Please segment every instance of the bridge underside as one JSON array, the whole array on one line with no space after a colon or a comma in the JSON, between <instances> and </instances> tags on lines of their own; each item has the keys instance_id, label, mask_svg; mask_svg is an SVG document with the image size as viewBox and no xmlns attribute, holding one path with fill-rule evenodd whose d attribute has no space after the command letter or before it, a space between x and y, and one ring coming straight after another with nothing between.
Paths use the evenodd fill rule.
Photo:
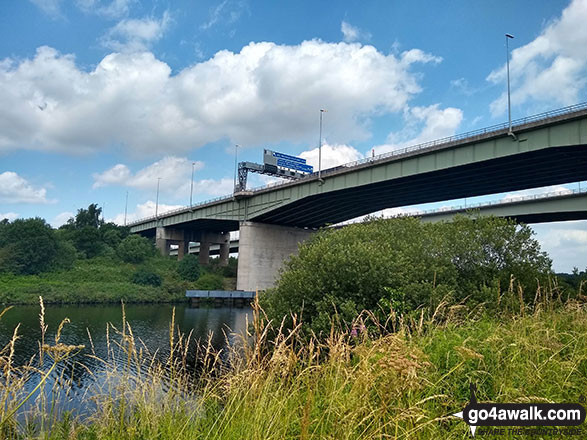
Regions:
<instances>
[{"instance_id":1,"label":"bridge underside","mask_svg":"<svg viewBox=\"0 0 587 440\"><path fill-rule=\"evenodd\" d=\"M288 226L316 228L340 222L387 208L397 207L505 192L578 181L587 179L587 144L548 148L450 168L326 193L307 197L264 214L250 219L255 222L270 223Z\"/></svg>"}]
</instances>

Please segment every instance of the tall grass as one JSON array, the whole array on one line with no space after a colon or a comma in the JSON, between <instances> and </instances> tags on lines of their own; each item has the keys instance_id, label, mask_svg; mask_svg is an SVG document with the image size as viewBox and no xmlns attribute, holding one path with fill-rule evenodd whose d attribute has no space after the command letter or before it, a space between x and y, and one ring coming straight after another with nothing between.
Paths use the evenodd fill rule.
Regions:
<instances>
[{"instance_id":1,"label":"tall grass","mask_svg":"<svg viewBox=\"0 0 587 440\"><path fill-rule=\"evenodd\" d=\"M170 355L161 362L137 338L124 318L121 328L108 327L108 356L103 362L103 387L92 391L95 409L93 414L47 417L50 405L37 405L24 424L11 415L23 398L24 383L30 376L47 374L28 365L17 370L11 363L19 333L0 354L3 371L0 392L1 437L9 439L243 439L459 439L468 437L468 427L450 414L461 410L469 399L469 382L476 383L478 400L501 402L574 402L587 391L587 311L584 303L563 301L552 288L548 293L539 292L532 307L516 302L517 290L512 287L500 297L502 313L490 317L479 307L471 310L464 305L441 303L433 313L402 317L390 310L387 317L365 311L347 331L333 329L324 339L302 334L301 322L294 317L292 330L268 321L255 302L250 331L224 351L214 351L210 339L197 346L196 367L191 364L191 335L179 334L172 315L169 334ZM59 343L52 345L40 344L45 355ZM76 353L76 347L67 352L68 358ZM57 364L66 358L55 358Z\"/></svg>"}]
</instances>

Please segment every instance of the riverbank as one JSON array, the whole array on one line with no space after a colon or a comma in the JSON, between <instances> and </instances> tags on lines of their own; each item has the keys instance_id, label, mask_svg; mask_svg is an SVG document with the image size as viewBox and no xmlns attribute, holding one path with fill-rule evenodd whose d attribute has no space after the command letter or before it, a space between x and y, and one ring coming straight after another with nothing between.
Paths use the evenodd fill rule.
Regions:
<instances>
[{"instance_id":1,"label":"riverbank","mask_svg":"<svg viewBox=\"0 0 587 440\"><path fill-rule=\"evenodd\" d=\"M203 349L201 374L196 378L185 369L186 338L171 331L170 340L174 342L169 358L162 364L154 363L144 375L134 380L123 380L138 364L151 362L140 353L132 333L113 335L112 345L120 346L128 356L129 370L110 372L111 387L106 386L96 395L97 411L91 414L56 417L57 412L33 414L30 418L46 416L45 424L30 424L28 434L20 435L25 427L5 423L4 427L10 438L53 439L128 439L151 438L179 440L253 438L271 439L302 438L368 439L373 438L414 439L462 438L469 435L467 424L451 415L462 410L470 398L469 383L477 385L477 398L484 402L539 402L576 403L587 388L587 312L584 304L570 302L565 305L543 304L524 316L503 312L490 317L479 308L471 310L463 306L441 306L432 317L401 323L394 333L383 329L383 323L364 315L363 323L353 331L334 332L326 340L320 341L301 335L299 325L288 335L280 334L272 341L265 339L267 322L257 319L255 336L231 352L231 368L227 370L213 351ZM524 438L505 435L499 438ZM84 362L79 354L74 360ZM171 378L170 386L164 385Z\"/></svg>"},{"instance_id":2,"label":"riverbank","mask_svg":"<svg viewBox=\"0 0 587 440\"><path fill-rule=\"evenodd\" d=\"M185 294L186 289L197 288L197 282L184 281L177 273L177 262L171 259L159 257L153 258L139 265L123 262L117 259L102 257L78 260L72 269L67 270L42 273L38 275L16 275L8 273L0 273L0 304L6 305L25 304L38 304L38 299L41 295L47 304L81 304L104 303L157 303L186 301ZM157 275L161 280L161 286L144 285L132 283L133 276L139 267ZM232 278L224 278L225 288L230 289L235 282Z\"/></svg>"}]
</instances>

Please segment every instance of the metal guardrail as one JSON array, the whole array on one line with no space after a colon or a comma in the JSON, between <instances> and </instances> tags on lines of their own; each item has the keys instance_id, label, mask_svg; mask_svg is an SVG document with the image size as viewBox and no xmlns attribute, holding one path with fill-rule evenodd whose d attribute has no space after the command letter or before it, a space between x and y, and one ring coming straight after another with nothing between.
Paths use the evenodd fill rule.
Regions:
<instances>
[{"instance_id":1,"label":"metal guardrail","mask_svg":"<svg viewBox=\"0 0 587 440\"><path fill-rule=\"evenodd\" d=\"M528 201L546 199L579 194L587 194L587 188L562 191L550 192L524 196L507 197L502 199L484 202L447 207L443 207L430 210L418 211L413 211L400 214L396 217L410 216L408 217L419 217L429 215L449 213L473 209L488 208L486 207L505 205Z\"/></svg>"},{"instance_id":2,"label":"metal guardrail","mask_svg":"<svg viewBox=\"0 0 587 440\"><path fill-rule=\"evenodd\" d=\"M374 163L392 157L399 157L413 153L417 151L424 151L445 144L474 137L498 132L509 128L509 123L503 123L459 134L422 143L370 157L347 163L329 169L321 170L321 176L326 176L339 171L342 168L350 168L367 163ZM522 118L512 121L512 129L530 123L549 119L553 117L559 116L587 109L587 102L577 104L557 109ZM129 222L126 226L131 226L162 218L176 213L185 212L212 203L224 200L230 200L234 197L232 194L211 199L189 206L163 212L156 216L147 217L133 222ZM270 184L248 189L247 192L254 193L270 188L288 185L292 182L275 182ZM303 178L295 181L297 182L310 180L318 176L317 171Z\"/></svg>"}]
</instances>

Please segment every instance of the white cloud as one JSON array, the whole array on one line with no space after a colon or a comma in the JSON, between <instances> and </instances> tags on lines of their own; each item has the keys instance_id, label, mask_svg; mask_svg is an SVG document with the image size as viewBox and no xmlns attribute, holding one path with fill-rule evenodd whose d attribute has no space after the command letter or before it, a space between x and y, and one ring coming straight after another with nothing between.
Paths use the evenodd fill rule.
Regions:
<instances>
[{"instance_id":1,"label":"white cloud","mask_svg":"<svg viewBox=\"0 0 587 440\"><path fill-rule=\"evenodd\" d=\"M587 15L587 0L573 0L567 8L563 10L561 17L550 23L535 40L512 51L510 64L511 94L512 105L520 105L531 100L540 101L549 104L568 105L576 103L587 82ZM504 114L507 108L507 96L505 91L500 97L491 103L490 110L495 117ZM501 67L491 72L486 80L497 84L506 84L506 63Z\"/></svg>"},{"instance_id":2,"label":"white cloud","mask_svg":"<svg viewBox=\"0 0 587 440\"><path fill-rule=\"evenodd\" d=\"M127 166L123 164L118 164L111 168L101 173L95 173L93 188L97 188L112 185L119 185L144 190L156 190L158 179L161 178L160 185L160 191L176 192L181 187L190 184L192 169L192 163L189 159L172 156L168 156L144 168L133 174ZM205 166L201 161L195 161L194 172L201 170Z\"/></svg>"},{"instance_id":3,"label":"white cloud","mask_svg":"<svg viewBox=\"0 0 587 440\"><path fill-rule=\"evenodd\" d=\"M568 194L572 193L572 190L564 186L560 185L552 185L554 186L549 186L529 189L525 190L517 191L506 194L502 199L504 201L514 201L517 199L521 199L529 196L546 194L549 193L555 193Z\"/></svg>"},{"instance_id":4,"label":"white cloud","mask_svg":"<svg viewBox=\"0 0 587 440\"><path fill-rule=\"evenodd\" d=\"M25 179L14 172L7 171L0 174L0 202L7 203L20 203L37 204L52 203L46 197L46 188L36 188Z\"/></svg>"},{"instance_id":5,"label":"white cloud","mask_svg":"<svg viewBox=\"0 0 587 440\"><path fill-rule=\"evenodd\" d=\"M415 107L408 109L404 112L405 128L398 132L392 132L388 137L387 144L381 145L375 147L375 154L379 154L451 136L455 134L463 118L463 114L461 110L457 108L450 107L443 109L439 108L439 104L435 104L427 107Z\"/></svg>"},{"instance_id":6,"label":"white cloud","mask_svg":"<svg viewBox=\"0 0 587 440\"><path fill-rule=\"evenodd\" d=\"M346 42L353 42L363 40L367 40L367 41L371 39L371 34L363 31L347 22L343 20L341 23L341 31L343 35L343 40Z\"/></svg>"},{"instance_id":7,"label":"white cloud","mask_svg":"<svg viewBox=\"0 0 587 440\"><path fill-rule=\"evenodd\" d=\"M0 213L0 221L4 220L5 219L9 220L11 222L18 218L19 216L19 214L12 212L8 212L6 213Z\"/></svg>"},{"instance_id":8,"label":"white cloud","mask_svg":"<svg viewBox=\"0 0 587 440\"><path fill-rule=\"evenodd\" d=\"M58 18L62 16L61 8L61 4L62 0L29 0L34 4L42 10L46 14L53 18Z\"/></svg>"},{"instance_id":9,"label":"white cloud","mask_svg":"<svg viewBox=\"0 0 587 440\"><path fill-rule=\"evenodd\" d=\"M119 22L104 35L101 39L102 45L107 48L122 52L139 52L147 50L152 44L160 40L163 36L170 22L169 12L165 11L161 18L126 19Z\"/></svg>"},{"instance_id":10,"label":"white cloud","mask_svg":"<svg viewBox=\"0 0 587 440\"><path fill-rule=\"evenodd\" d=\"M334 167L361 159L363 157L361 153L353 147L348 145L330 145L326 143L322 145L321 158L322 170ZM308 164L314 167L314 171L318 171L319 153L319 148L314 149L302 152L299 156L307 161Z\"/></svg>"},{"instance_id":11,"label":"white cloud","mask_svg":"<svg viewBox=\"0 0 587 440\"><path fill-rule=\"evenodd\" d=\"M4 59L0 64L0 151L19 148L74 153L101 150L113 145L129 149L137 155L154 154L164 148L171 154L179 154L223 138L246 146L280 141L308 142L316 136L316 109L328 108L328 133L335 133L335 141L341 143L369 138L368 123L371 116L404 110L412 97L421 91L417 73L412 72L415 63L437 63L440 59L416 49L404 52L399 56L383 54L371 46L313 40L292 46L264 42L248 44L238 53L222 50L206 61L195 64L172 76L170 67L150 53L125 52L107 55L91 72L79 70L72 55L63 55L48 47L38 48L35 58L22 60Z\"/></svg>"},{"instance_id":12,"label":"white cloud","mask_svg":"<svg viewBox=\"0 0 587 440\"><path fill-rule=\"evenodd\" d=\"M134 173L124 164L119 164L101 173L95 173L93 188L98 188L113 185L125 186L145 191L156 191L158 179L162 178L159 182L161 194L171 195L176 199L183 199L187 201L192 190L191 176L192 170L192 161L186 158L168 156ZM201 162L196 160L194 168L193 196L202 195L215 197L230 194L233 190L234 178L208 179L198 179L198 173L205 165Z\"/></svg>"},{"instance_id":13,"label":"white cloud","mask_svg":"<svg viewBox=\"0 0 587 440\"><path fill-rule=\"evenodd\" d=\"M540 242L541 248L547 252L553 261L553 267L556 272L571 272L573 267L577 267L581 270L587 269L587 262L584 257L587 253L587 221L569 221L544 224L532 225L532 229L536 232L535 238Z\"/></svg>"},{"instance_id":14,"label":"white cloud","mask_svg":"<svg viewBox=\"0 0 587 440\"><path fill-rule=\"evenodd\" d=\"M240 1L225 0L216 6L210 9L208 21L200 26L200 30L207 30L216 25L219 24L231 25L239 20L242 14L247 8L246 2Z\"/></svg>"},{"instance_id":15,"label":"white cloud","mask_svg":"<svg viewBox=\"0 0 587 440\"><path fill-rule=\"evenodd\" d=\"M155 201L150 200L142 204L137 204L135 212L127 213L126 220L127 223L148 217L155 216L156 210L158 214L162 214L166 212L186 207L183 205L172 205L159 203L158 206ZM119 213L114 217L106 221L113 222L120 225L124 225L124 213Z\"/></svg>"},{"instance_id":16,"label":"white cloud","mask_svg":"<svg viewBox=\"0 0 587 440\"><path fill-rule=\"evenodd\" d=\"M129 13L130 7L137 0L111 0L109 3L101 0L75 0L76 5L83 11L87 13L91 13L111 18L118 18L126 15Z\"/></svg>"},{"instance_id":17,"label":"white cloud","mask_svg":"<svg viewBox=\"0 0 587 440\"><path fill-rule=\"evenodd\" d=\"M50 222L51 226L55 228L58 228L66 223L71 218L75 218L76 214L75 213L66 211L59 214Z\"/></svg>"}]
</instances>

